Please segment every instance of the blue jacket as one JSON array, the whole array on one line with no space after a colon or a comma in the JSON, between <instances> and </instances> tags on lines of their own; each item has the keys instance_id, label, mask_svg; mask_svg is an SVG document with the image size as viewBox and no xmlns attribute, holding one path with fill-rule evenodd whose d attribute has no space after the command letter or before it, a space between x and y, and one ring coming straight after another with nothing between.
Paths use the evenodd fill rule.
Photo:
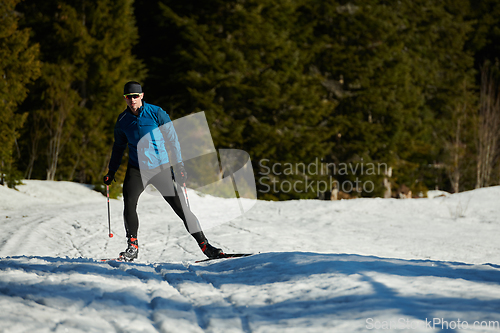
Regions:
<instances>
[{"instance_id":1,"label":"blue jacket","mask_svg":"<svg viewBox=\"0 0 500 333\"><path fill-rule=\"evenodd\" d=\"M128 108L120 114L115 125L114 132L114 142L111 159L109 165L109 170L116 172L120 166L124 151L128 144L129 150L129 165L142 169L153 169L165 164L169 164L169 158L165 144L168 144L173 155L172 158L174 163L181 163L182 159L179 141L171 120L167 113L161 108L157 106L149 104L143 101L143 105L139 110L139 115L135 116Z\"/></svg>"}]
</instances>

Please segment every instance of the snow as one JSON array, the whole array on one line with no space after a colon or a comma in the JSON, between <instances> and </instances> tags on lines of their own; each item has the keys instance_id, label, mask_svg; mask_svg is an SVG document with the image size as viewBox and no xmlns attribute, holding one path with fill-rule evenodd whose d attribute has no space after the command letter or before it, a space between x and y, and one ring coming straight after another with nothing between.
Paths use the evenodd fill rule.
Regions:
<instances>
[{"instance_id":1,"label":"snow","mask_svg":"<svg viewBox=\"0 0 500 333\"><path fill-rule=\"evenodd\" d=\"M445 329L457 332L491 332L500 330L500 247L499 243L500 187L485 188L463 193L408 200L382 199L360 199L331 202L312 200L277 202L258 201L244 216L204 230L211 242L229 252L253 252L258 254L248 257L196 263L203 255L180 221L160 196L142 194L138 208L141 224L139 231L140 257L135 263L101 262L100 258L114 257L126 247L122 216L122 201L111 200L112 239L108 237L106 198L81 184L30 180L16 190L0 186L0 332L361 332L393 330L412 332L433 332ZM199 195L189 190L190 201L200 209L218 207L222 213L234 214L224 207L233 205L228 200Z\"/></svg>"}]
</instances>

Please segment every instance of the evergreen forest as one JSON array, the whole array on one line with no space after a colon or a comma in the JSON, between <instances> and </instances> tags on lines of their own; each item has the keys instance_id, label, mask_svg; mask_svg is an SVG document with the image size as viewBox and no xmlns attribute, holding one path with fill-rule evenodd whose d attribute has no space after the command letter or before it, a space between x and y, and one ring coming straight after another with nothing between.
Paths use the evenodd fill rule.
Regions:
<instances>
[{"instance_id":1,"label":"evergreen forest","mask_svg":"<svg viewBox=\"0 0 500 333\"><path fill-rule=\"evenodd\" d=\"M122 85L131 80L142 82L145 101L162 107L173 120L201 111L205 112L216 149L240 149L250 154L259 198L267 200L308 199L327 196L334 188L349 197L395 197L403 186L418 197L435 188L453 193L500 184L500 0L80 0L0 0L0 183L13 188L24 179L62 180L102 186L102 177L106 174L113 143L113 130L117 117L125 108ZM126 157L116 177L117 185L123 181L126 165ZM112 186L117 196L119 186Z\"/></svg>"}]
</instances>

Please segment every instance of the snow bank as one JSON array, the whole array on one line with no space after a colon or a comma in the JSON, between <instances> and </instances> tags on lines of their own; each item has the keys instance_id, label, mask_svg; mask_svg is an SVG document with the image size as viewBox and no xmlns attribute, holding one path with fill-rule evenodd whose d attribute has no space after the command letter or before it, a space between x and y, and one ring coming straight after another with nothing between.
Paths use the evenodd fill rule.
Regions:
<instances>
[{"instance_id":1,"label":"snow bank","mask_svg":"<svg viewBox=\"0 0 500 333\"><path fill-rule=\"evenodd\" d=\"M402 200L390 199L362 199L331 202L312 200L280 202L259 202L244 217L204 230L211 242L229 252L262 252L254 256L195 264L203 256L181 222L161 197L145 194L140 198L138 211L141 223L139 231L140 257L136 263L100 262L98 258L113 257L125 248L121 200L111 200L111 219L114 238L107 238L107 206L105 197L80 184L61 182L28 181L16 191L0 186L0 258L0 316L2 332L114 332L350 332L395 329L414 332L438 331L446 328L457 331L495 331L500 329L500 246L498 240L500 228L499 186L429 199ZM193 190L188 193L197 205L219 205L224 213L224 199L197 197Z\"/></svg>"}]
</instances>

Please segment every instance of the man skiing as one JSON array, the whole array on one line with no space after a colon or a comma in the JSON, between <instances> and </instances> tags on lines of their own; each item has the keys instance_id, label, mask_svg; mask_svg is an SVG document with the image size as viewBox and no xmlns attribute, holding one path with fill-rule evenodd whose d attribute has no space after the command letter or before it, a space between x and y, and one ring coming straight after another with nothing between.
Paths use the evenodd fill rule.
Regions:
<instances>
[{"instance_id":1,"label":"man skiing","mask_svg":"<svg viewBox=\"0 0 500 333\"><path fill-rule=\"evenodd\" d=\"M141 86L138 82L130 81L124 85L124 96L127 106L126 110L119 115L114 128L114 142L108 171L103 180L106 185L110 185L120 165L125 150L128 144L129 150L129 160L123 186L124 212L124 221L128 245L127 249L120 253L120 258L127 261L132 261L138 257L139 246L137 241L139 223L136 209L139 197L147 184L153 184L178 216L182 219L186 228L196 240L202 251L209 258L217 258L225 256L222 250L214 247L208 243L197 218L191 211L187 204L180 184L185 184L187 174L183 164L177 135L168 114L161 108L143 101L144 94ZM170 161L165 145L169 145L172 156Z\"/></svg>"}]
</instances>

